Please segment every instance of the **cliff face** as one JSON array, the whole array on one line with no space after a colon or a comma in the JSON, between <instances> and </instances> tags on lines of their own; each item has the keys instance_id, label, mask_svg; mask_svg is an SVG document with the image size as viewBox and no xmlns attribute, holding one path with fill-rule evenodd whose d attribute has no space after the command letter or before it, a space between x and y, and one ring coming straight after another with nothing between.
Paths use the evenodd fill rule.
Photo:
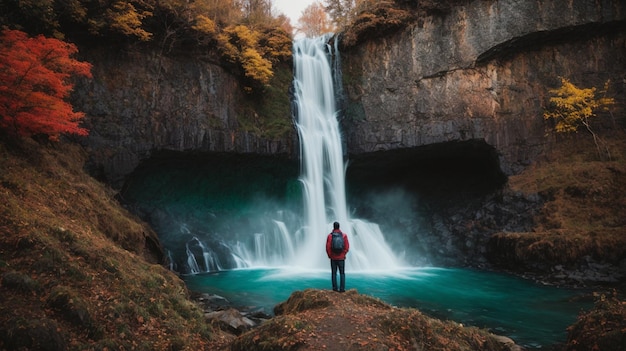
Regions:
<instances>
[{"instance_id":1,"label":"cliff face","mask_svg":"<svg viewBox=\"0 0 626 351\"><path fill-rule=\"evenodd\" d=\"M503 172L513 174L521 169L540 152L546 141L542 111L548 100L548 90L558 86L560 76L567 78L580 87L602 87L606 79L611 79L613 92L617 92L617 100L622 103L626 70L626 5L620 0L591 1L479 0L444 13L422 18L418 23L395 35L362 43L342 54L346 96L344 124L349 152L356 156L378 151L417 147L430 144L470 140L483 140L498 151Z\"/></svg>"},{"instance_id":2,"label":"cliff face","mask_svg":"<svg viewBox=\"0 0 626 351\"><path fill-rule=\"evenodd\" d=\"M240 84L234 76L219 66L191 57L170 57L152 52L119 52L100 48L80 50L85 59L93 64L93 80L77 84L73 99L75 108L86 113L85 125L91 132L86 141L89 148L92 166L99 175L110 183L119 186L124 177L135 169L138 164L156 150L201 151L269 154L292 153L290 140L265 140L247 131L240 126L241 105L244 98Z\"/></svg>"},{"instance_id":3,"label":"cliff face","mask_svg":"<svg viewBox=\"0 0 626 351\"><path fill-rule=\"evenodd\" d=\"M620 0L576 0L567 2L542 0L475 0L446 12L423 17L411 27L393 35L364 42L342 54L346 97L343 124L348 152L356 156L384 150L409 149L430 144L471 140L483 141L497 151L503 171L508 174L515 174L538 154L546 142L542 110L548 99L547 92L558 85L560 75L581 87L601 87L608 78L618 101L623 103L626 72L626 5ZM295 133L278 140L266 140L242 125L242 105L246 99L236 77L217 65L186 56L167 56L152 52L118 52L112 49L81 49L82 58L94 64L94 79L77 85L73 99L74 106L87 114L86 125L91 134L87 139L93 170L110 183L117 185L155 150L198 151L296 155Z\"/></svg>"}]
</instances>

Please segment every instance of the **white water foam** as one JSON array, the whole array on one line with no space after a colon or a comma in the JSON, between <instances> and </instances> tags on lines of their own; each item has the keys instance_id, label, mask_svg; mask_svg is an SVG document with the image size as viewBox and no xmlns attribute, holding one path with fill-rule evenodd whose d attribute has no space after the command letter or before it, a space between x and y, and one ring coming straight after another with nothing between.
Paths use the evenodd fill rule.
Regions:
<instances>
[{"instance_id":1,"label":"white water foam","mask_svg":"<svg viewBox=\"0 0 626 351\"><path fill-rule=\"evenodd\" d=\"M301 180L303 187L305 216L304 239L297 248L297 254L292 263L297 266L312 267L327 267L329 262L324 250L326 235L331 231L334 220L340 222L342 231L347 232L350 242L350 252L347 258L347 265L352 270L385 270L397 268L402 264L387 244L378 225L357 219L351 219L348 213L345 190L345 175L346 165L344 161L342 144L338 121L330 58L332 54L332 48L328 43L330 35L316 38L305 38L294 42L294 80L296 103L296 124L300 138L301 154Z\"/></svg>"}]
</instances>

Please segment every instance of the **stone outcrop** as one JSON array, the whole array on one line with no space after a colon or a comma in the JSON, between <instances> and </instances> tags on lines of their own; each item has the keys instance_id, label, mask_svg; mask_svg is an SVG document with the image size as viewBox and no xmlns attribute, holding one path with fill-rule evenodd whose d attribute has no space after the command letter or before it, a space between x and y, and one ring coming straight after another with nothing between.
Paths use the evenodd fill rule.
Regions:
<instances>
[{"instance_id":1,"label":"stone outcrop","mask_svg":"<svg viewBox=\"0 0 626 351\"><path fill-rule=\"evenodd\" d=\"M607 78L611 80L615 92L623 92L626 73L626 5L620 0L589 1L503 0L498 1L480 0L423 18L409 28L393 35L364 42L342 54L346 98L343 123L346 133L348 150L353 155L404 148L409 149L431 144L469 140L483 140L498 151L503 172L513 174L520 170L540 152L546 143L546 125L542 117L543 108L548 102L548 90L558 87L560 75L583 87L602 87ZM622 93L616 99L623 99Z\"/></svg>"},{"instance_id":2,"label":"stone outcrop","mask_svg":"<svg viewBox=\"0 0 626 351\"><path fill-rule=\"evenodd\" d=\"M133 171L139 163L157 150L196 151L270 154L293 153L291 140L266 140L240 127L241 105L244 98L240 84L236 77L218 65L203 61L193 55L185 56L161 55L155 51L135 50L126 52L101 48L84 48L80 50L83 58L93 64L93 79L77 84L73 98L75 108L86 113L85 125L91 133L86 141L90 153L93 172L115 186L119 186L126 175Z\"/></svg>"}]
</instances>

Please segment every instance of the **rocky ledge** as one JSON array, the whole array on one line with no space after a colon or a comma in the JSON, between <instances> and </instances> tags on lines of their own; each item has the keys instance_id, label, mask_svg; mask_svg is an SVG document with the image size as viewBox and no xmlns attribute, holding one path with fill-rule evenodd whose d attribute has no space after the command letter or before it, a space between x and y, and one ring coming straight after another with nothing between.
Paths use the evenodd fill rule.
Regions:
<instances>
[{"instance_id":1,"label":"rocky ledge","mask_svg":"<svg viewBox=\"0 0 626 351\"><path fill-rule=\"evenodd\" d=\"M308 289L293 292L288 300L275 306L274 310L275 316L254 328L254 322L244 313L238 314L228 307L224 312L207 311L206 316L209 321L223 330L222 334L215 337L215 342L212 349L219 350L353 350L478 350L518 351L523 349L509 338L492 334L485 330L473 327L467 327L452 321L443 321L429 317L414 309L396 308L371 297L360 294L355 290L349 290L342 294L328 290ZM224 301L219 296L200 296L204 308L220 308ZM235 330L250 329L237 337Z\"/></svg>"}]
</instances>

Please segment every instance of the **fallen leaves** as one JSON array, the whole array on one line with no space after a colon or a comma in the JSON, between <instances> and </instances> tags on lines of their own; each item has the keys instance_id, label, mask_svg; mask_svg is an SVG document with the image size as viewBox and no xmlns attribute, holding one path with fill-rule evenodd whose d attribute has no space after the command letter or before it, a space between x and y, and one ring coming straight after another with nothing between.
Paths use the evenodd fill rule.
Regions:
<instances>
[{"instance_id":1,"label":"fallen leaves","mask_svg":"<svg viewBox=\"0 0 626 351\"><path fill-rule=\"evenodd\" d=\"M497 350L497 343L493 342L488 345L481 342L490 338L488 332L473 328L464 328L453 322L444 322L427 317L416 310L393 308L365 295L361 295L355 290L350 290L337 299L337 294L331 291L309 289L296 292L279 309L283 313L254 330L239 337L231 344L231 350L244 350L248 351L273 349L294 350L391 350L400 351L420 349L441 350L475 349L488 350Z\"/></svg>"}]
</instances>

